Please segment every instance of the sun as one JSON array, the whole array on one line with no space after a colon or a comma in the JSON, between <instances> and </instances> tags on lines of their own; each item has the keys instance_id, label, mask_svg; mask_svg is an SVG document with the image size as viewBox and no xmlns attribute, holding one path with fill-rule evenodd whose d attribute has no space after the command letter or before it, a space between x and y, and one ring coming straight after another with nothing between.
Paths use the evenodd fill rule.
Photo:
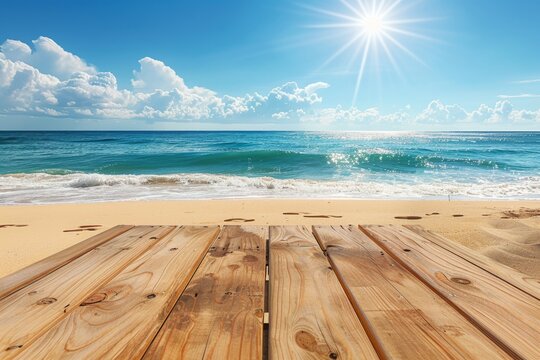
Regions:
<instances>
[{"instance_id":1,"label":"sun","mask_svg":"<svg viewBox=\"0 0 540 360\"><path fill-rule=\"evenodd\" d=\"M402 38L413 38L432 41L433 39L414 31L411 27L415 24L435 20L428 18L407 18L403 16L404 8L410 9L410 6L404 6L404 0L356 0L353 4L347 0L339 0L344 12L306 6L305 7L334 20L329 23L313 25L309 27L343 32L345 30L348 37L343 45L332 54L322 66L326 66L348 50L353 50L353 63L357 70L356 80L353 98L353 105L355 105L361 89L362 80L371 57L377 62L379 53L383 52L398 74L400 72L394 52L402 53L424 64L418 56L405 45Z\"/></svg>"},{"instance_id":2,"label":"sun","mask_svg":"<svg viewBox=\"0 0 540 360\"><path fill-rule=\"evenodd\" d=\"M361 31L365 32L370 36L375 36L380 35L380 33L384 31L384 18L379 16L369 16L365 18L359 23L359 24Z\"/></svg>"}]
</instances>

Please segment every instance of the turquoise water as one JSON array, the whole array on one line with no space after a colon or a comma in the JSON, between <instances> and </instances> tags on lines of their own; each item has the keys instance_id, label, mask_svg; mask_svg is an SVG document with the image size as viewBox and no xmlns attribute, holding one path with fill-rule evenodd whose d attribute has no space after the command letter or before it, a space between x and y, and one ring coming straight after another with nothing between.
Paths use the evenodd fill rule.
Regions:
<instances>
[{"instance_id":1,"label":"turquoise water","mask_svg":"<svg viewBox=\"0 0 540 360\"><path fill-rule=\"evenodd\" d=\"M0 132L0 201L4 203L91 201L140 199L216 198L241 197L282 197L305 198L317 197L354 198L540 198L540 132L507 133L489 132L422 133L292 132Z\"/></svg>"}]
</instances>

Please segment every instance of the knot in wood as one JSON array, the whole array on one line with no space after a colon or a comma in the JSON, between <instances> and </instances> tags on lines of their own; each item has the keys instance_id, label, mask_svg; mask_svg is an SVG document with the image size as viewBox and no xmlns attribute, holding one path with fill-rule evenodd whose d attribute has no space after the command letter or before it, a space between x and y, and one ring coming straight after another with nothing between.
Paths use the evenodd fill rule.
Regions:
<instances>
[{"instance_id":1,"label":"knot in wood","mask_svg":"<svg viewBox=\"0 0 540 360\"><path fill-rule=\"evenodd\" d=\"M36 302L37 305L46 305L51 304L57 301L57 299L55 298L50 297L46 297L41 299Z\"/></svg>"},{"instance_id":2,"label":"knot in wood","mask_svg":"<svg viewBox=\"0 0 540 360\"><path fill-rule=\"evenodd\" d=\"M17 349L22 348L23 345L12 345L14 346L10 346L5 349L7 351L13 350Z\"/></svg>"},{"instance_id":3,"label":"knot in wood","mask_svg":"<svg viewBox=\"0 0 540 360\"><path fill-rule=\"evenodd\" d=\"M466 285L471 284L471 281L466 279L457 277L455 277L451 278L451 282L452 281L459 284Z\"/></svg>"},{"instance_id":4,"label":"knot in wood","mask_svg":"<svg viewBox=\"0 0 540 360\"><path fill-rule=\"evenodd\" d=\"M106 294L102 293L97 293L92 295L81 303L80 306L85 306L102 302L103 301L106 299Z\"/></svg>"}]
</instances>

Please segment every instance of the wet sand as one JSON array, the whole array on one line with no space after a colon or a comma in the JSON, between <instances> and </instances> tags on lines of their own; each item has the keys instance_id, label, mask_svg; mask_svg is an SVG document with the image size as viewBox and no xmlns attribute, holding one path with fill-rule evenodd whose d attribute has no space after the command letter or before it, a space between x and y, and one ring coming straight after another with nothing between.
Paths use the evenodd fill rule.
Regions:
<instances>
[{"instance_id":1,"label":"wet sand","mask_svg":"<svg viewBox=\"0 0 540 360\"><path fill-rule=\"evenodd\" d=\"M512 268L540 279L540 201L373 201L349 200L214 200L104 203L41 205L0 206L0 276L6 275L63 249L117 224L188 224L192 225L225 224L304 224L416 224L443 235Z\"/></svg>"}]
</instances>

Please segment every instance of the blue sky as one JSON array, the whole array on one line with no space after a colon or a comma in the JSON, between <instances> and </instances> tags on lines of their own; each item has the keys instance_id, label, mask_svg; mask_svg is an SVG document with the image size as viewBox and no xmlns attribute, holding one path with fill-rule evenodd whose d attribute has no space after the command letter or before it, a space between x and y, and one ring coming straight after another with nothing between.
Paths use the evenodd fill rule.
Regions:
<instances>
[{"instance_id":1,"label":"blue sky","mask_svg":"<svg viewBox=\"0 0 540 360\"><path fill-rule=\"evenodd\" d=\"M144 1L36 1L20 0L3 4L0 38L0 129L211 129L215 128L268 129L442 130L505 129L540 130L540 80L540 19L540 1L441 0L403 1L397 4L387 20L422 19L426 21L395 25L402 32L393 34L414 56L387 42L397 67L393 66L380 45L369 52L356 98L355 91L358 73L365 44L357 43L332 61L326 61L359 30L344 28L319 28L323 25L350 23L329 13L340 13L352 18L358 16L341 0L273 1ZM350 6L361 11L360 1L369 9L372 0L347 0ZM380 8L389 8L396 0L385 0ZM378 47L379 61L374 57ZM353 48L360 49L355 57Z\"/></svg>"}]
</instances>

